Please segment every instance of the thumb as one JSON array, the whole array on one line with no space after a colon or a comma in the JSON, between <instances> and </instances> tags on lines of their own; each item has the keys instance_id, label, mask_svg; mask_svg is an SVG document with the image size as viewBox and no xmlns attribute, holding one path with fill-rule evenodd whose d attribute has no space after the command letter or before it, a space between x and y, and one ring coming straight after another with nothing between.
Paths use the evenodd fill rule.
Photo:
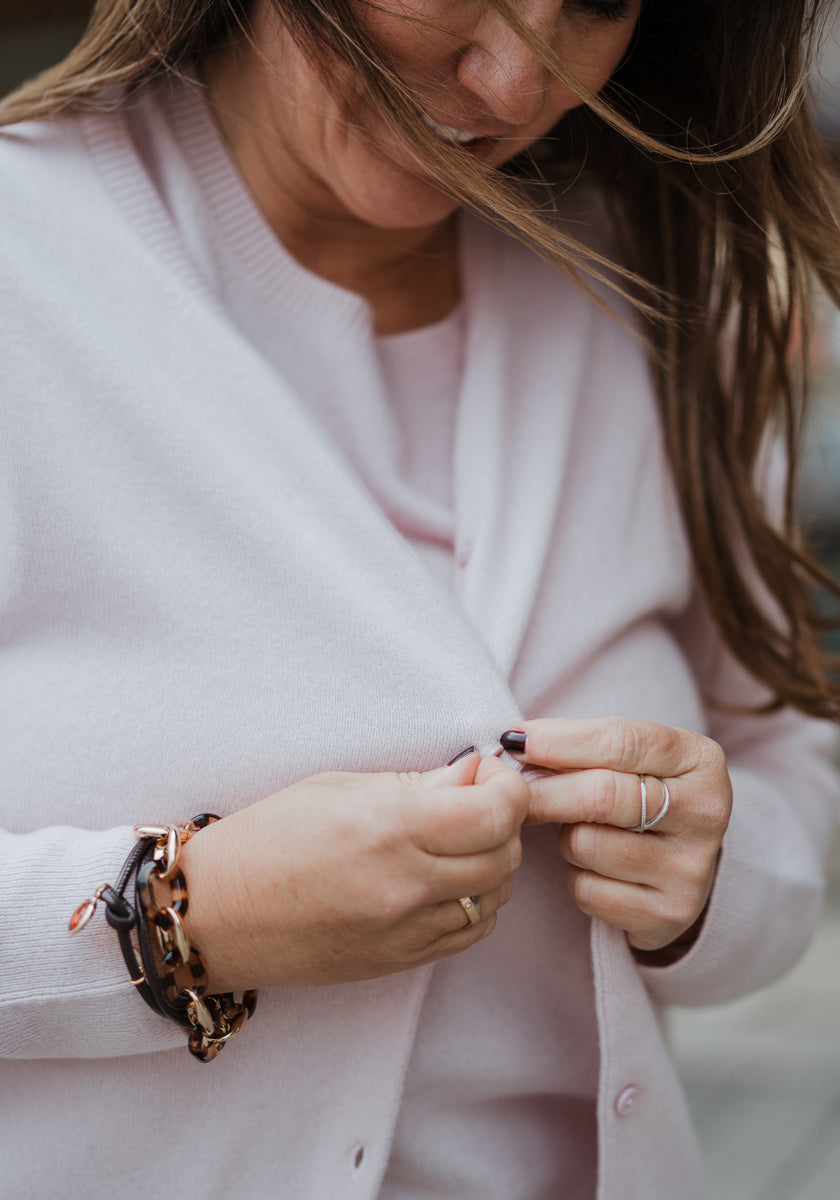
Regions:
<instances>
[{"instance_id":1,"label":"thumb","mask_svg":"<svg viewBox=\"0 0 840 1200\"><path fill-rule=\"evenodd\" d=\"M521 773L495 756L488 756L480 760L475 778L475 784L482 784L495 777L508 774L516 775L521 777Z\"/></svg>"},{"instance_id":2,"label":"thumb","mask_svg":"<svg viewBox=\"0 0 840 1200\"><path fill-rule=\"evenodd\" d=\"M474 748L470 751L458 756L451 764L422 773L421 778L423 785L437 787L447 787L468 786L474 783L477 772L482 762L480 755Z\"/></svg>"}]
</instances>

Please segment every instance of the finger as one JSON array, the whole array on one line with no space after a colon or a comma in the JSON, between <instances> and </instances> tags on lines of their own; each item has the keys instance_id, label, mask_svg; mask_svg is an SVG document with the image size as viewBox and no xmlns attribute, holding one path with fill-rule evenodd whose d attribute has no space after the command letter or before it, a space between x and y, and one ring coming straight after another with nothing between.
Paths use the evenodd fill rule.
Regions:
<instances>
[{"instance_id":1,"label":"finger","mask_svg":"<svg viewBox=\"0 0 840 1200\"><path fill-rule=\"evenodd\" d=\"M577 906L587 915L601 920L626 932L635 947L643 950L658 949L671 943L693 924L702 910L703 904L681 888L668 893L640 884L615 880L569 865L567 872L567 884Z\"/></svg>"},{"instance_id":2,"label":"finger","mask_svg":"<svg viewBox=\"0 0 840 1200\"><path fill-rule=\"evenodd\" d=\"M490 781L495 777L513 774L518 780L522 778L519 772L495 756L489 756L480 759L475 775L475 784L482 784Z\"/></svg>"},{"instance_id":3,"label":"finger","mask_svg":"<svg viewBox=\"0 0 840 1200\"><path fill-rule=\"evenodd\" d=\"M454 787L438 782L432 786L412 780L408 785L404 815L410 839L421 849L435 855L469 855L503 846L518 832L528 812L530 793L527 783L517 771L495 759L483 760L476 772L476 784ZM459 763L444 770L455 770L463 764Z\"/></svg>"},{"instance_id":4,"label":"finger","mask_svg":"<svg viewBox=\"0 0 840 1200\"><path fill-rule=\"evenodd\" d=\"M519 728L526 736L525 748L517 757L531 764L557 770L606 767L624 773L644 773L658 776L675 777L695 769L704 761L706 739L690 731L622 717L587 719L539 719L523 723Z\"/></svg>"},{"instance_id":5,"label":"finger","mask_svg":"<svg viewBox=\"0 0 840 1200\"><path fill-rule=\"evenodd\" d=\"M498 912L493 912L490 916L481 920L475 925L466 924L463 928L443 934L430 943L422 959L416 965L428 964L462 952L489 936L495 928L498 918ZM464 918L463 910L460 910L462 918Z\"/></svg>"},{"instance_id":6,"label":"finger","mask_svg":"<svg viewBox=\"0 0 840 1200\"><path fill-rule=\"evenodd\" d=\"M502 887L477 897L480 919L476 924L471 923L459 901L455 900L437 906L433 919L440 930L439 935L430 942L425 952L425 961L430 962L461 952L489 935L496 926L499 909L510 900L513 890L513 881L507 881Z\"/></svg>"},{"instance_id":7,"label":"finger","mask_svg":"<svg viewBox=\"0 0 840 1200\"><path fill-rule=\"evenodd\" d=\"M435 941L441 937L467 929L471 924L459 900L447 900L431 909L429 913L430 938ZM508 880L502 885L480 894L472 893L478 902L476 906L480 921L487 921L496 914L498 910L508 902L513 892L513 880Z\"/></svg>"},{"instance_id":8,"label":"finger","mask_svg":"<svg viewBox=\"0 0 840 1200\"><path fill-rule=\"evenodd\" d=\"M527 824L554 822L575 824L580 823L608 825L628 830L636 830L642 822L642 781L639 775L597 768L570 772L534 780L531 784L531 802ZM670 801L679 785L672 782L667 785L670 799L668 809L651 833L666 833L690 824L690 814L685 807ZM662 780L652 775L644 775L647 822L654 821L663 810L666 800L665 786Z\"/></svg>"},{"instance_id":9,"label":"finger","mask_svg":"<svg viewBox=\"0 0 840 1200\"><path fill-rule=\"evenodd\" d=\"M454 760L447 765L414 775L402 776L430 787L463 786L472 784L481 761L480 753L474 747L470 750L456 756Z\"/></svg>"},{"instance_id":10,"label":"finger","mask_svg":"<svg viewBox=\"0 0 840 1200\"><path fill-rule=\"evenodd\" d=\"M427 893L429 903L439 903L462 896L483 894L501 886L511 879L522 863L522 845L518 834L502 847L470 856L433 856L430 865Z\"/></svg>"},{"instance_id":11,"label":"finger","mask_svg":"<svg viewBox=\"0 0 840 1200\"><path fill-rule=\"evenodd\" d=\"M564 826L559 835L560 852L570 865L613 879L652 887L688 889L698 895L704 894L714 870L716 855L713 845L692 841L689 845L677 844L677 839L659 839L640 837L626 831L606 826L580 824Z\"/></svg>"}]
</instances>

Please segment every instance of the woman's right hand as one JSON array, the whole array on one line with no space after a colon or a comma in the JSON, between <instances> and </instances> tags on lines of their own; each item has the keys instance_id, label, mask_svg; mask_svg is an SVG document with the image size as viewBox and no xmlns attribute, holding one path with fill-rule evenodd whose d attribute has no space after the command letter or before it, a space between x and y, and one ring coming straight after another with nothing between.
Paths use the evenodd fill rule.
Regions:
<instances>
[{"instance_id":1,"label":"woman's right hand","mask_svg":"<svg viewBox=\"0 0 840 1200\"><path fill-rule=\"evenodd\" d=\"M510 898L521 855L520 829L528 810L531 792L519 773L494 758L480 759L477 753L430 773L322 774L301 781L202 830L184 846L181 860L189 889L188 931L206 961L213 993L271 986L321 985L377 977L430 963L465 949L493 931L497 909ZM480 895L480 922L471 926L458 898Z\"/></svg>"}]
</instances>

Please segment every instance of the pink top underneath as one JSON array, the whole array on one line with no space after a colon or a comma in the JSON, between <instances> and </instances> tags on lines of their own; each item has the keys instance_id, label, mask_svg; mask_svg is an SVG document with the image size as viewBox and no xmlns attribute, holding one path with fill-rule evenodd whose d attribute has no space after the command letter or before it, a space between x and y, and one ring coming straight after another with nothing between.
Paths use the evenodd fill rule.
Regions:
<instances>
[{"instance_id":1,"label":"pink top underneath","mask_svg":"<svg viewBox=\"0 0 840 1200\"><path fill-rule=\"evenodd\" d=\"M438 963L424 1004L381 1200L502 1200L559 1197L584 1200L595 1195L597 1051L589 957L589 923L571 902L553 827L526 831L526 852L512 901L502 913L493 936L463 955ZM459 310L444 323L380 341L380 354L396 427L401 431L400 458L403 482L417 502L402 512L400 525L432 572L444 579L452 578L452 454L460 378L460 349L465 319ZM359 411L359 441L365 428L363 411Z\"/></svg>"}]
</instances>

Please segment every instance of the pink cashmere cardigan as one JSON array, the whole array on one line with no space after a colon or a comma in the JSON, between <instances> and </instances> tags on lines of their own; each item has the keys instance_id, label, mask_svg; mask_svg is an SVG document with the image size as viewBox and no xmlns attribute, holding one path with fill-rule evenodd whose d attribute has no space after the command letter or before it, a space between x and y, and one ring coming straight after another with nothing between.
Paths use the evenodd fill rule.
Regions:
<instances>
[{"instance_id":1,"label":"pink cashmere cardigan","mask_svg":"<svg viewBox=\"0 0 840 1200\"><path fill-rule=\"evenodd\" d=\"M161 205L120 112L73 117L0 135L0 317L3 390L0 483L0 735L3 767L0 890L0 1024L5 1192L18 1198L91 1194L146 1197L151 1174L185 1196L327 1200L376 1197L386 1165L408 1056L431 969L340 987L266 993L252 1027L209 1069L188 1059L181 1034L146 1010L133 991L104 921L72 945L64 934L70 910L120 866L135 822L234 809L319 770L429 769L472 742L491 752L499 732L525 716L627 714L707 731L727 749L736 803L707 919L695 948L668 969L639 969L619 931L594 922L590 938L600 1047L598 1200L700 1200L703 1176L683 1096L662 1036L662 1004L715 1004L766 984L803 952L820 913L820 855L835 815L830 730L787 711L757 719L707 710L702 697L755 698L758 690L722 649L697 594L643 353L630 334L526 250L467 217L462 232L469 343L454 462L458 564L452 592L434 582L295 395L242 336ZM377 385L369 316L353 300L324 331L323 353L334 360L341 394ZM323 321L316 294L288 297L262 267L261 248L242 236L241 261L275 302L306 323ZM208 177L209 203L230 202Z\"/></svg>"}]
</instances>

